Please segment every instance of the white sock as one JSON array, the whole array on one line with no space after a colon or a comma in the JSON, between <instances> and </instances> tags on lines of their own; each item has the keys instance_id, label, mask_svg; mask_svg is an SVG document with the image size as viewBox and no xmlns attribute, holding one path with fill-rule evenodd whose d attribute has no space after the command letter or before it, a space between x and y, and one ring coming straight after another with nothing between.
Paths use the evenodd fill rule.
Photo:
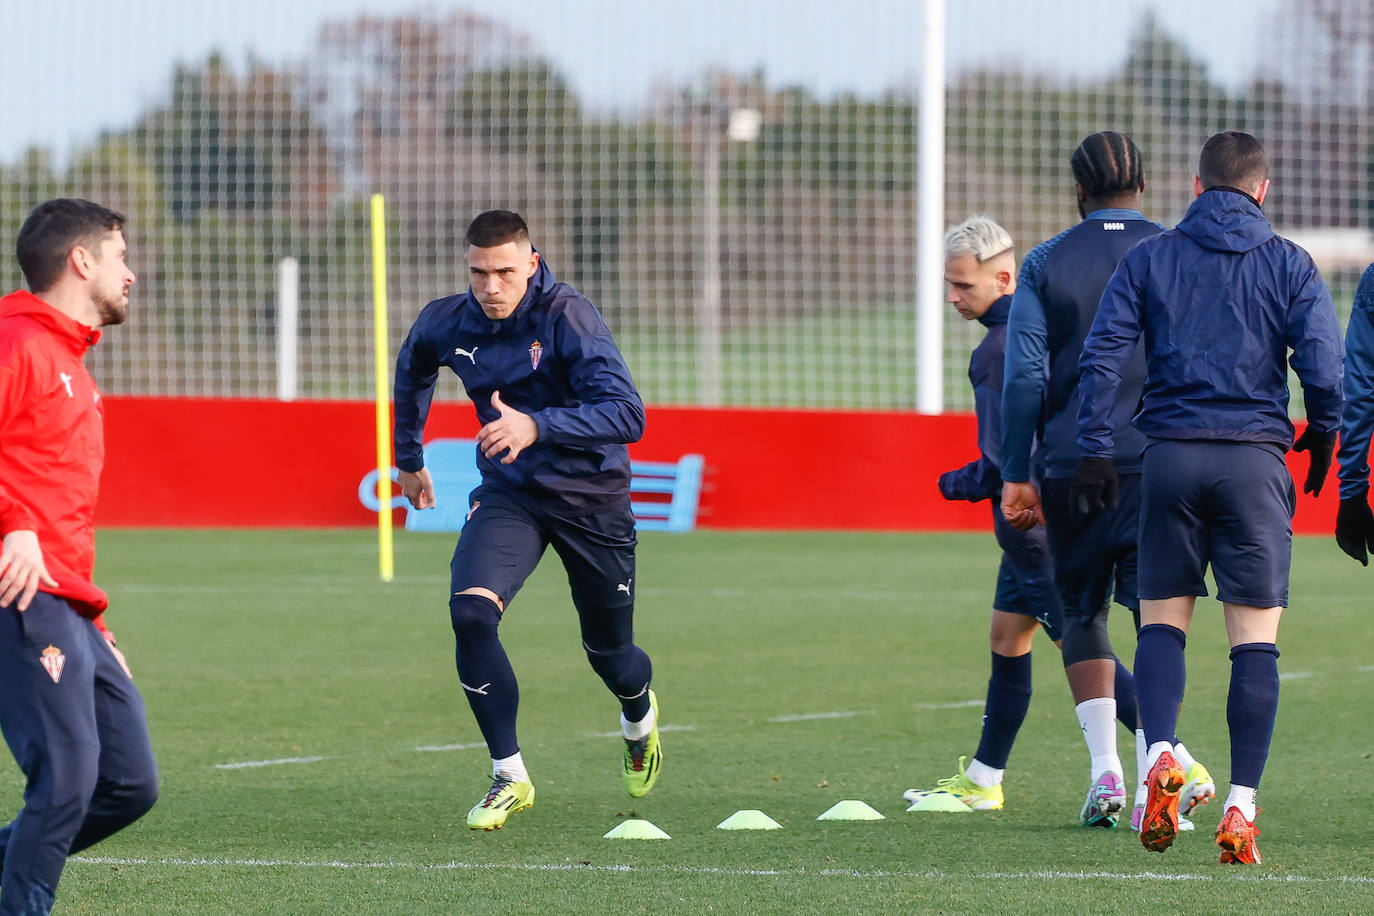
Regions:
<instances>
[{"instance_id":1,"label":"white sock","mask_svg":"<svg viewBox=\"0 0 1374 916\"><path fill-rule=\"evenodd\" d=\"M628 740L639 740L649 735L656 722L655 710L651 707L645 717L637 722L631 722L621 713L620 722L624 737Z\"/></svg>"},{"instance_id":2,"label":"white sock","mask_svg":"<svg viewBox=\"0 0 1374 916\"><path fill-rule=\"evenodd\" d=\"M1123 773L1116 745L1116 700L1110 697L1088 699L1076 705L1076 712L1091 758L1091 778L1095 781L1108 771Z\"/></svg>"},{"instance_id":3,"label":"white sock","mask_svg":"<svg viewBox=\"0 0 1374 916\"><path fill-rule=\"evenodd\" d=\"M1181 741L1174 745L1173 752L1180 765L1185 773L1193 767L1196 763L1195 759Z\"/></svg>"},{"instance_id":4,"label":"white sock","mask_svg":"<svg viewBox=\"0 0 1374 916\"><path fill-rule=\"evenodd\" d=\"M502 776L515 782L530 782L521 754L518 752L514 755L504 758L492 758L493 776Z\"/></svg>"},{"instance_id":5,"label":"white sock","mask_svg":"<svg viewBox=\"0 0 1374 916\"><path fill-rule=\"evenodd\" d=\"M1159 741L1150 745L1147 751L1146 758L1146 775L1165 751L1172 753L1173 749L1173 745L1167 741Z\"/></svg>"},{"instance_id":6,"label":"white sock","mask_svg":"<svg viewBox=\"0 0 1374 916\"><path fill-rule=\"evenodd\" d=\"M975 758L965 771L965 776L976 785L986 788L999 785L1003 782L1005 770L993 768Z\"/></svg>"},{"instance_id":7,"label":"white sock","mask_svg":"<svg viewBox=\"0 0 1374 916\"><path fill-rule=\"evenodd\" d=\"M1137 766L1137 778L1134 805L1144 805L1147 799L1148 789L1145 784L1145 778L1148 772L1146 764L1147 752L1146 741L1143 729L1137 729L1135 733L1136 760Z\"/></svg>"},{"instance_id":8,"label":"white sock","mask_svg":"<svg viewBox=\"0 0 1374 916\"><path fill-rule=\"evenodd\" d=\"M1239 809L1246 820L1253 823L1257 814L1256 798L1257 794L1257 788L1236 785L1232 785L1225 804L1223 808L1223 812L1233 806Z\"/></svg>"}]
</instances>

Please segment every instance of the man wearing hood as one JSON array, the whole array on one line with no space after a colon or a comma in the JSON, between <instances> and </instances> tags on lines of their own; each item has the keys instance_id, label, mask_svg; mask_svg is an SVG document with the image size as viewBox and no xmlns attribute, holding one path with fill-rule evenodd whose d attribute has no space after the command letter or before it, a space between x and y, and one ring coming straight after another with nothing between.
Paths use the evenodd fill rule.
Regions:
<instances>
[{"instance_id":1,"label":"man wearing hood","mask_svg":"<svg viewBox=\"0 0 1374 916\"><path fill-rule=\"evenodd\" d=\"M24 222L16 244L18 260L29 289L0 297L0 629L0 729L26 779L23 808L13 822L0 829L0 914L49 913L67 857L128 826L151 808L158 795L158 777L142 699L103 619L109 597L94 584L94 514L104 453L102 396L83 363L85 353L100 340L103 328L126 320L134 275L127 265L122 215L90 201L58 198L39 205Z\"/></svg>"},{"instance_id":2,"label":"man wearing hood","mask_svg":"<svg viewBox=\"0 0 1374 916\"><path fill-rule=\"evenodd\" d=\"M662 759L650 657L632 641L636 533L630 502L630 464L626 445L643 435L644 409L628 369L597 309L573 287L558 282L531 243L525 221L515 212L494 209L476 216L465 233L470 290L431 302L421 312L398 354L395 382L395 452L402 492L417 510L435 506L434 486L423 461L421 437L441 365L457 373L483 424L476 440L481 484L469 495L469 513L451 563L450 609L459 679L492 757L492 785L466 818L470 829L498 830L510 813L532 806L535 792L516 739L517 682L497 632L501 617L550 544L566 567L588 661L620 702L624 747L622 781L631 797L646 795L659 776Z\"/></svg>"},{"instance_id":3,"label":"man wearing hood","mask_svg":"<svg viewBox=\"0 0 1374 916\"><path fill-rule=\"evenodd\" d=\"M1141 242L1127 253L1108 284L1082 352L1079 439L1083 454L1073 487L1086 500L1110 499L1115 489L1110 413L1123 368L1140 340L1146 357L1146 378L1135 426L1148 438L1142 467L1139 571L1141 622L1135 665L1140 716L1148 746L1147 803L1140 837L1145 848L1162 852L1173 843L1178 829L1177 806L1185 775L1169 744L1185 689L1184 648L1196 598L1207 594L1203 576L1210 562L1223 605L1232 665L1227 714L1231 744L1231 787L1217 835L1222 863L1258 864L1255 796L1272 738L1279 692L1276 640L1280 615L1287 604L1295 491L1283 457L1290 446L1311 452L1304 492L1319 493L1329 467L1341 406L1342 346L1336 314L1328 289L1307 252L1276 235L1260 209L1269 189L1267 157L1258 139L1228 130L1210 137L1201 153L1193 204L1177 228ZM1296 443L1289 418L1286 355L1302 385L1309 426Z\"/></svg>"}]
</instances>

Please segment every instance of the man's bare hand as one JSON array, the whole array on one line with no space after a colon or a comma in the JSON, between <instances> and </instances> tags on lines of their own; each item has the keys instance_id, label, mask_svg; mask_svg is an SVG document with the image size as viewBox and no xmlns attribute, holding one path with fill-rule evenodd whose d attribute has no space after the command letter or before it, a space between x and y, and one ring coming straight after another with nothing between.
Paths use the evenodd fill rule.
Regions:
<instances>
[{"instance_id":1,"label":"man's bare hand","mask_svg":"<svg viewBox=\"0 0 1374 916\"><path fill-rule=\"evenodd\" d=\"M17 530L5 535L0 553L0 608L9 607L17 598L16 609L21 612L27 609L40 584L50 587L59 586L46 569L36 532L29 530Z\"/></svg>"},{"instance_id":2,"label":"man's bare hand","mask_svg":"<svg viewBox=\"0 0 1374 916\"><path fill-rule=\"evenodd\" d=\"M1001 506L1003 516L1012 527L1024 531L1029 530L1039 524L1044 524L1045 520L1038 490L1031 482L1006 482L1003 484Z\"/></svg>"},{"instance_id":3,"label":"man's bare hand","mask_svg":"<svg viewBox=\"0 0 1374 916\"><path fill-rule=\"evenodd\" d=\"M484 456L491 460L506 452L500 463L511 464L522 451L538 439L538 428L533 418L504 404L500 398L499 391L494 391L491 398L491 405L501 413L498 418L482 427L477 436L478 445Z\"/></svg>"},{"instance_id":4,"label":"man's bare hand","mask_svg":"<svg viewBox=\"0 0 1374 916\"><path fill-rule=\"evenodd\" d=\"M423 467L417 472L398 471L398 480L403 494L415 509L426 509L434 507L437 503L431 476L427 468Z\"/></svg>"}]
</instances>

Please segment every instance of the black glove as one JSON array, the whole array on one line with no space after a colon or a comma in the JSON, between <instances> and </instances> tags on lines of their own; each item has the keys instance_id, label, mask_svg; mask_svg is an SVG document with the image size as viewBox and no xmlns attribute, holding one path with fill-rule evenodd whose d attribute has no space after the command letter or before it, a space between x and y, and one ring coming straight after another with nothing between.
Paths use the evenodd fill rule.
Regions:
<instances>
[{"instance_id":1,"label":"black glove","mask_svg":"<svg viewBox=\"0 0 1374 916\"><path fill-rule=\"evenodd\" d=\"M1334 433L1322 433L1309 426L1296 441L1293 447L1294 452L1310 451L1309 471L1303 486L1303 492L1315 496L1319 495L1331 465L1336 438Z\"/></svg>"},{"instance_id":2,"label":"black glove","mask_svg":"<svg viewBox=\"0 0 1374 916\"><path fill-rule=\"evenodd\" d=\"M1104 509L1115 511L1120 506L1118 476L1113 462L1110 458L1096 457L1084 457L1080 461L1070 486L1070 503L1079 514L1092 517Z\"/></svg>"},{"instance_id":3,"label":"black glove","mask_svg":"<svg viewBox=\"0 0 1374 916\"><path fill-rule=\"evenodd\" d=\"M1367 503L1367 491L1359 495L1341 500L1336 522L1335 535L1339 547L1347 554L1364 566L1368 566L1368 557L1367 550L1374 550L1374 514Z\"/></svg>"}]
</instances>

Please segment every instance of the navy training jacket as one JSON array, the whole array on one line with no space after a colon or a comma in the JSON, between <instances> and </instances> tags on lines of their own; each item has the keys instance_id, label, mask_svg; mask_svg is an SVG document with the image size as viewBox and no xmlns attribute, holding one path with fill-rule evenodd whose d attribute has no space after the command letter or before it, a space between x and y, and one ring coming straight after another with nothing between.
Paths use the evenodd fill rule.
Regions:
<instances>
[{"instance_id":1,"label":"navy training jacket","mask_svg":"<svg viewBox=\"0 0 1374 916\"><path fill-rule=\"evenodd\" d=\"M495 390L509 407L531 415L538 428L538 439L509 465L477 453L477 465L484 482L529 496L542 503L581 511L628 500L631 471L626 444L640 439L644 428L644 408L627 366L597 308L569 284L558 282L542 257L524 298L511 315L501 320L488 319L470 291L429 302L417 318L398 353L395 380L395 455L398 468L415 473L423 466L421 437L441 365L457 373L483 425L499 417L489 400Z\"/></svg>"},{"instance_id":2,"label":"navy training jacket","mask_svg":"<svg viewBox=\"0 0 1374 916\"><path fill-rule=\"evenodd\" d=\"M1108 208L1089 213L1080 223L1033 248L1023 262L1009 317L1002 413L1003 426L1002 479L1019 482L1032 479L1031 456L1037 431L1041 434L1041 457L1046 478L1072 478L1082 456L1077 441L1077 416L1080 400L1078 363L1083 342L1095 316L1102 293L1123 255L1140 240L1164 229L1134 209ZM1146 440L1130 423L1138 407L1145 376L1144 356L1136 353L1127 364L1113 410L1117 467L1122 473L1138 472Z\"/></svg>"},{"instance_id":3,"label":"navy training jacket","mask_svg":"<svg viewBox=\"0 0 1374 916\"><path fill-rule=\"evenodd\" d=\"M1340 415L1343 347L1331 294L1307 251L1277 235L1253 199L1237 190L1214 188L1198 196L1177 228L1143 241L1128 252L1106 288L1080 360L1082 397L1078 441L1085 455L1110 456L1112 448L1110 413L1121 367L1143 333L1147 371L1141 406L1134 425L1151 438L1263 443L1286 451L1293 443L1294 427L1289 417L1286 354L1301 383L1309 424L1321 432L1335 432Z\"/></svg>"},{"instance_id":4,"label":"navy training jacket","mask_svg":"<svg viewBox=\"0 0 1374 916\"><path fill-rule=\"evenodd\" d=\"M1370 473L1369 456L1371 437L1374 433L1374 264L1370 264L1364 272L1353 301L1352 311L1345 338L1346 358L1343 384L1345 400L1340 423L1340 448L1338 454L1338 469L1341 499L1359 497L1368 490Z\"/></svg>"},{"instance_id":5,"label":"navy training jacket","mask_svg":"<svg viewBox=\"0 0 1374 916\"><path fill-rule=\"evenodd\" d=\"M977 425L977 442L981 457L960 468L940 475L939 487L944 499L976 502L985 499L1000 499L1001 484L999 455L1001 446L1001 402L1004 368L1004 355L1008 315L1010 310L1011 295L1000 297L978 320L987 330L985 337L971 353L967 375L973 387Z\"/></svg>"}]
</instances>

